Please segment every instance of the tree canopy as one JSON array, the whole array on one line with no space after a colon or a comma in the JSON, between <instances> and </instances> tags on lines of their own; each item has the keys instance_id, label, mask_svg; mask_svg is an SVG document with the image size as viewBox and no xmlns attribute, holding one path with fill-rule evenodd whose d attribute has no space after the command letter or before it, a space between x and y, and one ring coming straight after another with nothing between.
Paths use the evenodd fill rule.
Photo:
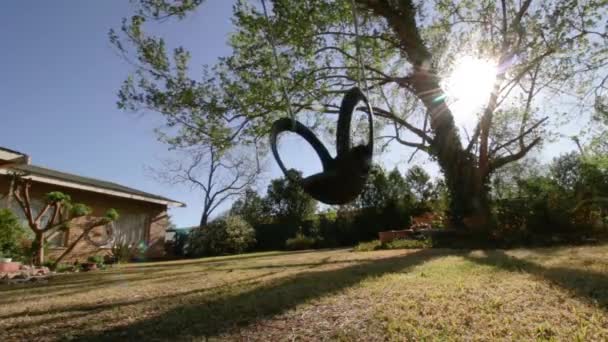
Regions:
<instances>
[{"instance_id":1,"label":"tree canopy","mask_svg":"<svg viewBox=\"0 0 608 342\"><path fill-rule=\"evenodd\" d=\"M563 118L563 99L576 104L569 114L605 112L608 56L607 10L606 0L490 1L338 0L272 0L271 14L267 19L257 1L237 1L233 11L234 31L229 40L233 53L202 69L191 69L189 52L184 46L169 50L164 38L146 33L147 22L183 18L201 7L202 0L174 2L163 0L139 0L137 13L123 22L121 33L110 31L110 41L137 67L119 91L119 107L131 110L151 110L162 114L167 121L161 137L173 145L186 146L204 143L225 147L234 144L253 144L262 147L271 122L291 111L298 117L306 117L318 127L333 120L341 93L360 83L367 84L376 117L384 123L383 139L425 152L439 163L451 195L450 213L455 224L469 216L487 217L489 178L494 171L525 156L532 149L540 145L546 130ZM460 59L472 56L495 65L495 76L478 110L467 114L478 122L468 131L456 126L454 109L458 100L447 89L446 81ZM284 78L289 101L284 100L277 77ZM277 44L278 64L273 58L269 37ZM359 56L366 76L362 82L358 68ZM354 32L354 20L358 23L359 35Z\"/></svg>"}]
</instances>

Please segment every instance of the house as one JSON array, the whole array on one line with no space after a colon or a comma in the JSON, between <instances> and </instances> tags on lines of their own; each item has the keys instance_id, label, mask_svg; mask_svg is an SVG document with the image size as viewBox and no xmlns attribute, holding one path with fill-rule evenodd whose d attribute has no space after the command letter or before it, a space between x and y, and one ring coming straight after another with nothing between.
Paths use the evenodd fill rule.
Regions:
<instances>
[{"instance_id":1,"label":"house","mask_svg":"<svg viewBox=\"0 0 608 342\"><path fill-rule=\"evenodd\" d=\"M168 207L184 207L183 203L111 182L90 178L32 165L28 156L16 151L0 148L0 207L8 207L24 218L22 211L10 194L13 186L12 173L19 173L32 184L30 192L31 202L35 212L44 206L43 198L46 193L53 191L60 191L70 195L73 201L83 203L91 207L94 216L101 216L110 208L116 209L120 215L119 219L112 223L113 241L139 246L147 258L158 258L164 255L165 233L169 223L167 212ZM82 230L77 219L69 229L53 236L48 242L48 257L56 258L79 236ZM100 247L95 246L83 238L64 260L69 261L84 261L88 256L109 253L112 244Z\"/></svg>"}]
</instances>

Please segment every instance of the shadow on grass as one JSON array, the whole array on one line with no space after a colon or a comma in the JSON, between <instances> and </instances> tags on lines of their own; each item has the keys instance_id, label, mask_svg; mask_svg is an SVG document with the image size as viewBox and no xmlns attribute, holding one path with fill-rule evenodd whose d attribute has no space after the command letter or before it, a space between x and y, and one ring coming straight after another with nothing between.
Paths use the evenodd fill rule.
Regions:
<instances>
[{"instance_id":1,"label":"shadow on grass","mask_svg":"<svg viewBox=\"0 0 608 342\"><path fill-rule=\"evenodd\" d=\"M287 251L254 252L253 253L231 256L209 257L192 260L193 259L185 259L176 261L172 261L169 263L157 264L153 263L149 264L130 264L124 269L149 269L147 268L156 269L156 268L163 269L167 269L168 267L183 266L193 266L197 265L206 266L209 264L221 263L225 263L233 261L269 257L292 255L324 252L322 251L340 250L338 249L321 249L317 250Z\"/></svg>"},{"instance_id":2,"label":"shadow on grass","mask_svg":"<svg viewBox=\"0 0 608 342\"><path fill-rule=\"evenodd\" d=\"M170 273L166 273L162 271L150 272L123 272L119 270L111 272L105 272L82 274L78 275L80 279L76 278L71 275L57 279L52 278L48 284L29 283L16 285L12 285L0 290L0 305L13 303L25 299L31 300L38 297L42 298L50 296L56 297L71 296L77 294L81 294L105 288L109 286L136 286L140 283L150 284L183 278L186 279L192 278L193 270L179 271L174 270ZM206 272L198 272L203 276Z\"/></svg>"},{"instance_id":3,"label":"shadow on grass","mask_svg":"<svg viewBox=\"0 0 608 342\"><path fill-rule=\"evenodd\" d=\"M71 316L64 314L73 313L77 313L78 316L97 313L109 309L117 309L122 307L160 300L169 300L180 297L195 294L199 294L216 291L227 287L225 284L216 286L181 292L154 298L148 298L125 300L117 302L93 304L80 304L64 306L56 309L34 310L30 310L23 312L19 312L0 316L1 319L6 319L27 316L30 318L34 318L38 316L55 315L61 314L61 317L53 318L46 320L35 320L29 323L18 322L14 325L8 325L5 329L10 330L15 328L20 329L38 325L42 323L50 323L63 320ZM273 272L270 272L243 279L241 279L241 284L254 285L262 281L262 279L273 274Z\"/></svg>"},{"instance_id":4,"label":"shadow on grass","mask_svg":"<svg viewBox=\"0 0 608 342\"><path fill-rule=\"evenodd\" d=\"M101 340L133 340L137 339L152 340L164 340L187 339L217 336L233 328L253 323L257 320L280 314L304 302L336 293L369 278L393 272L404 271L435 258L453 253L446 250L420 250L406 255L362 262L356 265L330 270L305 272L284 278L275 279L257 287L244 289L240 292L225 291L221 296L214 298L196 297L186 304L173 307L161 314L127 325L104 331L85 334L79 337L82 341Z\"/></svg>"},{"instance_id":5,"label":"shadow on grass","mask_svg":"<svg viewBox=\"0 0 608 342\"><path fill-rule=\"evenodd\" d=\"M341 264L346 265L367 260L369 259L357 259L329 261L329 257L318 262L285 264L274 265L270 264L256 266L230 267L222 269L203 264L204 268L198 269L187 269L183 271L173 267L163 269L141 271L137 272L131 269L126 272L122 269L113 270L109 272L80 274L80 279L76 280L72 275L66 275L59 279L53 279L47 284L24 284L0 289L0 293L5 292L0 298L0 305L22 301L25 296L30 300L52 296L56 298L92 292L112 286L138 286L139 282L147 285L169 281L190 280L195 272L202 278L208 273L229 272L245 270L282 269L298 268L312 268L335 264Z\"/></svg>"},{"instance_id":6,"label":"shadow on grass","mask_svg":"<svg viewBox=\"0 0 608 342\"><path fill-rule=\"evenodd\" d=\"M608 275L602 273L573 268L559 267L545 267L533 262L511 256L500 250L494 251L487 251L485 255L480 257L474 256L465 256L465 258L474 262L495 267L512 272L525 272L533 275L541 279L547 280L553 284L569 291L573 294L581 298L589 301L605 310L608 310Z\"/></svg>"}]
</instances>

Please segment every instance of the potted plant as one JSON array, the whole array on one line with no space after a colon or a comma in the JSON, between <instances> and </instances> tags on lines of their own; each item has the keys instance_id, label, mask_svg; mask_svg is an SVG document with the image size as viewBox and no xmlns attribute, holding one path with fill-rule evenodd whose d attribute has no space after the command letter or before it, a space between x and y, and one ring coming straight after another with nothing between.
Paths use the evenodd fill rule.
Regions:
<instances>
[{"instance_id":1,"label":"potted plant","mask_svg":"<svg viewBox=\"0 0 608 342\"><path fill-rule=\"evenodd\" d=\"M0 252L0 263L8 263L12 262L12 258L5 256L5 255L1 250Z\"/></svg>"}]
</instances>

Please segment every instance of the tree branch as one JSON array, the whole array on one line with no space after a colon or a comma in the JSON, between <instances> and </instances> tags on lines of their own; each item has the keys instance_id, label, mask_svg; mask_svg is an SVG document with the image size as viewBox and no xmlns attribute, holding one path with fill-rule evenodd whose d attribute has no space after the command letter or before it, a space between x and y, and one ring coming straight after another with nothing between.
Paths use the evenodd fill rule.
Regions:
<instances>
[{"instance_id":1,"label":"tree branch","mask_svg":"<svg viewBox=\"0 0 608 342\"><path fill-rule=\"evenodd\" d=\"M379 107L372 107L374 114L380 117L386 118L391 120L406 128L415 134L422 138L429 143L432 143L433 139L420 129L410 124L404 119L400 118L391 112ZM368 112L367 107L358 107L357 109L367 113Z\"/></svg>"},{"instance_id":2,"label":"tree branch","mask_svg":"<svg viewBox=\"0 0 608 342\"><path fill-rule=\"evenodd\" d=\"M539 137L532 141L529 145L525 146L516 153L512 154L508 156L497 158L491 162L489 167L488 174L499 168L507 164L518 160L522 158L536 145L541 142L541 138Z\"/></svg>"},{"instance_id":3,"label":"tree branch","mask_svg":"<svg viewBox=\"0 0 608 342\"><path fill-rule=\"evenodd\" d=\"M517 136L500 145L499 145L492 150L492 155L496 154L499 150L516 142L519 141L529 134L535 129L548 120L549 117L544 117L544 118L540 120L536 123L524 131L523 131ZM522 143L521 147L522 151L525 147Z\"/></svg>"}]
</instances>

